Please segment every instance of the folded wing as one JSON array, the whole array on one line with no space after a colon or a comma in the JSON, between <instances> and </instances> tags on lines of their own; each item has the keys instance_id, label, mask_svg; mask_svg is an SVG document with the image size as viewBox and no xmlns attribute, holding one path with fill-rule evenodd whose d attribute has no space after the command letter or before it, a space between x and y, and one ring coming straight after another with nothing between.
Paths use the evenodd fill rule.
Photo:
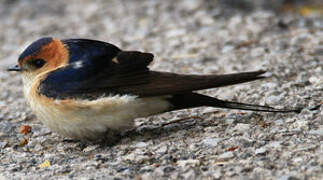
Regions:
<instances>
[{"instance_id":1,"label":"folded wing","mask_svg":"<svg viewBox=\"0 0 323 180\"><path fill-rule=\"evenodd\" d=\"M122 95L125 94L130 94L142 97L146 97L187 93L197 90L217 87L241 83L263 78L261 75L265 71L260 71L220 75L183 75L172 73L150 71L147 66L153 61L153 55L149 53L143 53L135 51L120 51L114 58L101 56L91 57L90 61L77 66L78 60L66 66L53 71L41 82L39 92L44 95L60 99L73 98L94 98L105 95L116 94Z\"/></svg>"}]
</instances>

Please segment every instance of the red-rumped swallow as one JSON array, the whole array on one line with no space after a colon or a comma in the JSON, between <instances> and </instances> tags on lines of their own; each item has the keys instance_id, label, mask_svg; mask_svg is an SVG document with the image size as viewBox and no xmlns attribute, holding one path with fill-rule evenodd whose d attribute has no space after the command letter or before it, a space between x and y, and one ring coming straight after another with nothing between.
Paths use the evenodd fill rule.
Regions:
<instances>
[{"instance_id":1,"label":"red-rumped swallow","mask_svg":"<svg viewBox=\"0 0 323 180\"><path fill-rule=\"evenodd\" d=\"M271 107L225 101L193 92L198 90L226 86L264 78L265 71L258 71L221 75L187 75L164 72L152 71L147 67L153 60L153 54L134 51L123 51L114 45L100 41L84 39L69 39L63 40L47 37L34 42L20 55L17 65L7 70L21 72L24 86L24 94L30 107L40 120L53 131L59 134L81 140L93 140L107 138L106 134L113 131L121 132L134 126L134 118L143 117L165 112L195 107L206 106L246 110L270 112L297 112L301 110L276 109Z\"/></svg>"}]
</instances>

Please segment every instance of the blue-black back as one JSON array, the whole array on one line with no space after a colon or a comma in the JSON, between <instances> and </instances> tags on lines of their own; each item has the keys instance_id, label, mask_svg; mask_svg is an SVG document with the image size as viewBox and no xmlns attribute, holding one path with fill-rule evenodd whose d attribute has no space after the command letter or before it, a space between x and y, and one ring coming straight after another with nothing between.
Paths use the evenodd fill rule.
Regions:
<instances>
[{"instance_id":1,"label":"blue-black back","mask_svg":"<svg viewBox=\"0 0 323 180\"><path fill-rule=\"evenodd\" d=\"M116 65L111 60L117 56L121 51L118 47L108 43L100 41L83 39L67 39L62 41L66 46L68 50L69 54L69 66L64 67L59 69L54 72L49 74L48 76L42 83L41 89L46 89L46 95L54 97L63 96L71 91L75 91L76 89L83 90L85 89L81 88L87 81L93 81L104 74L106 75L110 73L115 69ZM76 64L80 64L79 66Z\"/></svg>"},{"instance_id":2,"label":"blue-black back","mask_svg":"<svg viewBox=\"0 0 323 180\"><path fill-rule=\"evenodd\" d=\"M65 39L67 40L62 40L62 41L67 47L69 51L69 63L72 63L76 61L91 61L94 59L98 59L98 57L102 57L107 61L115 57L121 50L117 47L109 43L104 42L95 40L83 39Z\"/></svg>"}]
</instances>

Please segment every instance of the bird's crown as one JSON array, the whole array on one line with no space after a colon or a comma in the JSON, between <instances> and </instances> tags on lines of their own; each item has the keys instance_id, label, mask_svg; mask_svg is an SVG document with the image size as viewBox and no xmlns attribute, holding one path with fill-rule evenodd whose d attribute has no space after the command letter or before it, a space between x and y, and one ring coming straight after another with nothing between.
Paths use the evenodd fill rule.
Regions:
<instances>
[{"instance_id":1,"label":"bird's crown","mask_svg":"<svg viewBox=\"0 0 323 180\"><path fill-rule=\"evenodd\" d=\"M49 44L53 39L54 38L49 37L45 37L43 38L42 38L34 42L25 49L21 54L18 59L19 61L23 61L26 57L34 55L40 52L42 47L45 45Z\"/></svg>"}]
</instances>

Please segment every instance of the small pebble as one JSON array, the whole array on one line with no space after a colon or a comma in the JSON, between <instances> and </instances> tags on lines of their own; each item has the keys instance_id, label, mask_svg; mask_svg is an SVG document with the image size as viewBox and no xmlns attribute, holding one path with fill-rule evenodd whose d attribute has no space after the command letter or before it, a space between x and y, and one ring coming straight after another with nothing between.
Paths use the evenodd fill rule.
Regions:
<instances>
[{"instance_id":1,"label":"small pebble","mask_svg":"<svg viewBox=\"0 0 323 180\"><path fill-rule=\"evenodd\" d=\"M275 105L279 104L282 98L279 96L275 96L273 95L266 98L266 103L271 105Z\"/></svg>"},{"instance_id":2,"label":"small pebble","mask_svg":"<svg viewBox=\"0 0 323 180\"><path fill-rule=\"evenodd\" d=\"M189 165L193 166L197 166L201 163L200 162L199 160L189 159L187 160L183 160L177 161L177 164L180 166L184 166L182 167Z\"/></svg>"},{"instance_id":3,"label":"small pebble","mask_svg":"<svg viewBox=\"0 0 323 180\"><path fill-rule=\"evenodd\" d=\"M323 138L323 129L319 129L315 130L310 130L309 133L311 135L315 135L322 136Z\"/></svg>"},{"instance_id":4,"label":"small pebble","mask_svg":"<svg viewBox=\"0 0 323 180\"><path fill-rule=\"evenodd\" d=\"M212 147L216 147L221 140L222 142L222 139L220 138L205 138L202 142L204 145Z\"/></svg>"},{"instance_id":5,"label":"small pebble","mask_svg":"<svg viewBox=\"0 0 323 180\"><path fill-rule=\"evenodd\" d=\"M147 146L148 144L144 142L139 142L134 145L138 148L142 148Z\"/></svg>"},{"instance_id":6,"label":"small pebble","mask_svg":"<svg viewBox=\"0 0 323 180\"><path fill-rule=\"evenodd\" d=\"M234 131L235 130L242 133L248 131L250 129L250 125L249 124L239 123L234 127Z\"/></svg>"},{"instance_id":7,"label":"small pebble","mask_svg":"<svg viewBox=\"0 0 323 180\"><path fill-rule=\"evenodd\" d=\"M221 161L225 161L230 159L234 157L234 153L232 152L226 152L222 154L217 157L218 160Z\"/></svg>"},{"instance_id":8,"label":"small pebble","mask_svg":"<svg viewBox=\"0 0 323 180\"><path fill-rule=\"evenodd\" d=\"M258 155L265 155L267 151L267 149L263 147L261 148L259 148L255 150L255 154Z\"/></svg>"}]
</instances>

